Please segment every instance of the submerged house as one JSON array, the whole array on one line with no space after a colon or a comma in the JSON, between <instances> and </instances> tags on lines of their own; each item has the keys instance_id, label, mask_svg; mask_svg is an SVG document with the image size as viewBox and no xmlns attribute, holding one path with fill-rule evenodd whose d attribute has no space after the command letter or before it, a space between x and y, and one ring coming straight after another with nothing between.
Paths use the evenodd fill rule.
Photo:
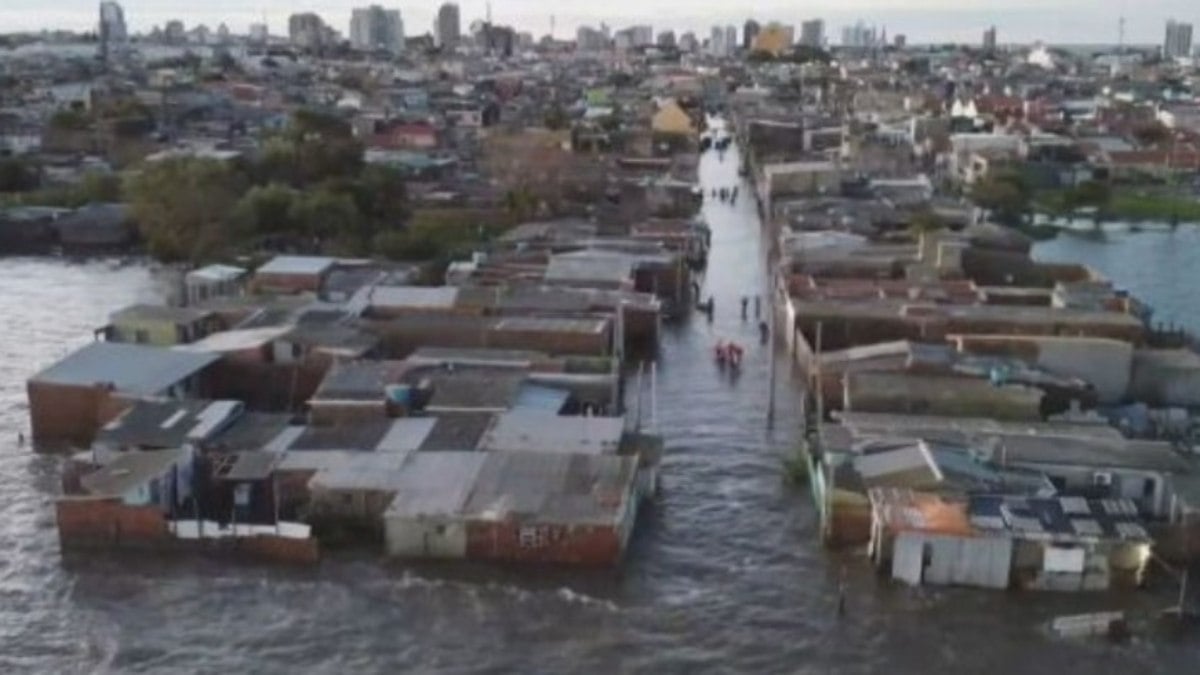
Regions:
<instances>
[{"instance_id":1,"label":"submerged house","mask_svg":"<svg viewBox=\"0 0 1200 675\"><path fill-rule=\"evenodd\" d=\"M973 496L965 500L948 500L931 494L892 488L877 488L870 490L873 524L870 552L873 562L882 569L890 569L891 577L912 585L961 585L995 589L1019 588L1023 589L1071 591L1099 590L1140 585L1151 553L1151 538L1140 521L1136 506L1128 500L1091 500L1075 497Z\"/></svg>"},{"instance_id":2,"label":"submerged house","mask_svg":"<svg viewBox=\"0 0 1200 675\"><path fill-rule=\"evenodd\" d=\"M401 557L432 557L593 565L616 565L622 558L637 516L639 496L636 486L637 459L628 457L532 452L496 452L488 453L419 453L401 470L396 497L384 514L386 548L390 555Z\"/></svg>"},{"instance_id":3,"label":"submerged house","mask_svg":"<svg viewBox=\"0 0 1200 675\"><path fill-rule=\"evenodd\" d=\"M95 433L124 410L132 399L151 397L175 399L193 398L203 394L206 374L219 357L211 353L169 349L140 345L103 342L96 342L86 346L30 378L27 384L33 438L43 441L65 441L85 445L90 443Z\"/></svg>"}]
</instances>

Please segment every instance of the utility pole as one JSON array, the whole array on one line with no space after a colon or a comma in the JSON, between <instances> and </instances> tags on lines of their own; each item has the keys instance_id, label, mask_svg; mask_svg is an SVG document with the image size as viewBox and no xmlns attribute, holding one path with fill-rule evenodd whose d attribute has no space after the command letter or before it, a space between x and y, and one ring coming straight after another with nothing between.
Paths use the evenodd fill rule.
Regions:
<instances>
[{"instance_id":1,"label":"utility pole","mask_svg":"<svg viewBox=\"0 0 1200 675\"><path fill-rule=\"evenodd\" d=\"M767 422L767 429L774 429L776 402L776 350L777 328L775 324L776 318L776 288L774 268L769 273L769 291L770 297L768 309L770 313L769 354L769 376L768 380L769 394ZM767 260L770 261L770 255Z\"/></svg>"}]
</instances>

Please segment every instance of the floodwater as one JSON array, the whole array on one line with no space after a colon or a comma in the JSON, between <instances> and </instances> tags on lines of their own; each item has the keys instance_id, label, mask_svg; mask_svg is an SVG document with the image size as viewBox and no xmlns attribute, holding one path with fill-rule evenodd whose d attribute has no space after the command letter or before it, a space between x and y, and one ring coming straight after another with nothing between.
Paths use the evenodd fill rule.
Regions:
<instances>
[{"instance_id":1,"label":"floodwater","mask_svg":"<svg viewBox=\"0 0 1200 675\"><path fill-rule=\"evenodd\" d=\"M1154 320L1181 326L1200 335L1200 298L1195 290L1200 277L1200 225L1184 225L1174 228L1162 226L1131 230L1126 224L1107 224L1101 231L1065 231L1055 239L1038 243L1034 250L1035 257L1046 261L1089 264L1117 285L1155 307Z\"/></svg>"},{"instance_id":2,"label":"floodwater","mask_svg":"<svg viewBox=\"0 0 1200 675\"><path fill-rule=\"evenodd\" d=\"M137 673L392 673L914 673L1030 674L1088 672L1196 673L1200 644L1143 639L1122 647L1057 641L1040 628L1054 615L1117 608L1147 613L1169 604L1169 593L1122 596L1060 596L901 588L879 580L855 553L829 554L817 544L815 513L805 490L782 482L779 458L799 437L796 383L781 373L775 431L765 429L769 357L757 343L756 322L740 320L739 297L763 290L759 229L746 186L737 205L706 203L714 246L703 294L715 296L716 312L712 325L700 314L664 333L658 372L658 427L667 440L662 496L644 515L625 565L620 571L505 570L484 566L397 566L372 557L334 556L310 572L192 560L88 560L62 564L54 532L52 510L58 461L16 446L17 431L27 427L23 379L88 338L110 310L155 294L146 270L32 260L0 260L0 421L0 673L132 672ZM748 348L740 379L722 376L712 364L711 347L718 338L739 340ZM736 150L719 162L711 152L700 166L706 187L736 182ZM845 579L846 614L837 617L838 582Z\"/></svg>"}]
</instances>

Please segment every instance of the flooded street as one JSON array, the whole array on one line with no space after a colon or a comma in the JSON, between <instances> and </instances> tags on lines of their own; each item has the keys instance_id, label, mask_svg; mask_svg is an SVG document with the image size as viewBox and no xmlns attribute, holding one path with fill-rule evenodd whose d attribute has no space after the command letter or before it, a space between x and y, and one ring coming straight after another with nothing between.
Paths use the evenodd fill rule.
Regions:
<instances>
[{"instance_id":1,"label":"flooded street","mask_svg":"<svg viewBox=\"0 0 1200 675\"><path fill-rule=\"evenodd\" d=\"M644 672L855 673L920 674L953 670L965 673L1195 673L1200 644L1140 640L1124 647L1061 642L1044 635L1040 625L1054 615L1117 608L1149 613L1169 604L1169 594L1067 596L902 588L878 581L860 555L826 553L816 540L816 515L805 489L790 488L781 478L780 458L799 438L798 386L783 368L778 381L778 414L773 432L766 429L770 354L759 343L752 301L749 321L740 319L739 297L764 292L762 243L750 188L743 185L735 207L707 198L704 214L713 231L713 249L701 296L715 298L714 321L699 314L664 330L658 376L658 429L667 442L661 499L645 512L624 568L616 572L504 570L486 566L389 566L374 557L333 556L312 572L197 561L60 561L52 514L58 459L36 456L17 444L17 430L27 429L24 378L86 340L111 309L155 295L146 269L0 259L0 298L5 318L0 349L0 543L0 673L141 672L218 673L363 672L480 673ZM705 190L737 183L738 152L730 150L722 161L709 152L700 165ZM735 339L747 348L741 376L733 380L713 365L712 348L717 339ZM839 578L847 584L846 616L836 616Z\"/></svg>"}]
</instances>

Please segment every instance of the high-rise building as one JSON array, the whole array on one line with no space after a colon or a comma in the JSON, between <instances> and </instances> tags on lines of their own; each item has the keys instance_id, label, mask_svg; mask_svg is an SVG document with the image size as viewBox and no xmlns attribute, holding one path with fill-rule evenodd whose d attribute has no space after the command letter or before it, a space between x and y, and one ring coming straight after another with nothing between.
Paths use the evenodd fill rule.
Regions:
<instances>
[{"instance_id":1,"label":"high-rise building","mask_svg":"<svg viewBox=\"0 0 1200 675\"><path fill-rule=\"evenodd\" d=\"M123 48L127 41L128 37L124 14L122 6L115 1L100 2L99 11L99 25L98 29L101 54L102 58L107 61L110 56Z\"/></svg>"},{"instance_id":2,"label":"high-rise building","mask_svg":"<svg viewBox=\"0 0 1200 675\"><path fill-rule=\"evenodd\" d=\"M726 54L725 39L725 33L721 26L713 26L710 31L709 48L710 55L719 56L723 56Z\"/></svg>"},{"instance_id":3,"label":"high-rise building","mask_svg":"<svg viewBox=\"0 0 1200 675\"><path fill-rule=\"evenodd\" d=\"M248 37L251 42L259 44L266 44L269 40L269 28L267 23L254 23L249 25Z\"/></svg>"},{"instance_id":4,"label":"high-rise building","mask_svg":"<svg viewBox=\"0 0 1200 675\"><path fill-rule=\"evenodd\" d=\"M801 24L801 29L800 44L810 47L819 48L823 46L824 42L824 34L825 28L824 21L819 18L814 20L806 21Z\"/></svg>"},{"instance_id":5,"label":"high-rise building","mask_svg":"<svg viewBox=\"0 0 1200 675\"><path fill-rule=\"evenodd\" d=\"M212 40L212 31L205 25L202 24L185 33L187 42L203 45L211 44Z\"/></svg>"},{"instance_id":6,"label":"high-rise building","mask_svg":"<svg viewBox=\"0 0 1200 675\"><path fill-rule=\"evenodd\" d=\"M748 19L743 26L742 45L743 49L749 50L753 47L754 42L761 30L761 25L756 21L752 19Z\"/></svg>"},{"instance_id":7,"label":"high-rise building","mask_svg":"<svg viewBox=\"0 0 1200 675\"><path fill-rule=\"evenodd\" d=\"M352 11L350 27L350 40L353 48L363 50L382 50L397 54L404 50L404 27L400 10L387 10L377 4L362 8L357 8Z\"/></svg>"},{"instance_id":8,"label":"high-rise building","mask_svg":"<svg viewBox=\"0 0 1200 675\"><path fill-rule=\"evenodd\" d=\"M907 44L906 34L898 34L894 36L893 45L898 49L902 49L906 48Z\"/></svg>"},{"instance_id":9,"label":"high-rise building","mask_svg":"<svg viewBox=\"0 0 1200 675\"><path fill-rule=\"evenodd\" d=\"M453 48L458 45L461 39L461 20L459 6L454 3L444 3L438 10L435 26L435 34L438 46L444 48Z\"/></svg>"},{"instance_id":10,"label":"high-rise building","mask_svg":"<svg viewBox=\"0 0 1200 675\"><path fill-rule=\"evenodd\" d=\"M637 25L629 28L633 46L639 47L650 46L654 45L654 34L652 26L646 25Z\"/></svg>"},{"instance_id":11,"label":"high-rise building","mask_svg":"<svg viewBox=\"0 0 1200 675\"><path fill-rule=\"evenodd\" d=\"M609 39L605 36L603 32L587 26L580 26L576 32L576 47L578 51L587 52L591 52L602 51L608 48Z\"/></svg>"},{"instance_id":12,"label":"high-rise building","mask_svg":"<svg viewBox=\"0 0 1200 675\"><path fill-rule=\"evenodd\" d=\"M187 38L186 28L183 22L179 20L171 20L166 23L164 27L164 41L169 44L181 44L185 42Z\"/></svg>"},{"instance_id":13,"label":"high-rise building","mask_svg":"<svg viewBox=\"0 0 1200 675\"><path fill-rule=\"evenodd\" d=\"M854 25L843 28L842 41L842 46L849 48L862 49L874 48L877 44L877 30L873 27L869 27L860 21Z\"/></svg>"},{"instance_id":14,"label":"high-rise building","mask_svg":"<svg viewBox=\"0 0 1200 675\"><path fill-rule=\"evenodd\" d=\"M1163 53L1164 59L1189 58L1192 53L1193 27L1191 23L1178 22L1172 19L1167 22Z\"/></svg>"},{"instance_id":15,"label":"high-rise building","mask_svg":"<svg viewBox=\"0 0 1200 675\"><path fill-rule=\"evenodd\" d=\"M231 38L231 31L225 23L220 23L216 31L216 37L217 43L223 45L229 43Z\"/></svg>"},{"instance_id":16,"label":"high-rise building","mask_svg":"<svg viewBox=\"0 0 1200 675\"><path fill-rule=\"evenodd\" d=\"M983 33L983 49L990 52L996 50L997 42L997 30L995 26L992 26Z\"/></svg>"},{"instance_id":17,"label":"high-rise building","mask_svg":"<svg viewBox=\"0 0 1200 675\"><path fill-rule=\"evenodd\" d=\"M319 49L328 45L334 41L335 35L331 29L326 25L319 15L309 12L290 15L288 25L290 42L299 47L309 49Z\"/></svg>"},{"instance_id":18,"label":"high-rise building","mask_svg":"<svg viewBox=\"0 0 1200 675\"><path fill-rule=\"evenodd\" d=\"M680 51L688 53L696 52L699 48L699 41L693 32L688 31L683 33L679 38L678 43Z\"/></svg>"},{"instance_id":19,"label":"high-rise building","mask_svg":"<svg viewBox=\"0 0 1200 675\"><path fill-rule=\"evenodd\" d=\"M739 38L737 26L729 25L725 27L725 46L727 54L731 54L737 50L739 45Z\"/></svg>"},{"instance_id":20,"label":"high-rise building","mask_svg":"<svg viewBox=\"0 0 1200 675\"><path fill-rule=\"evenodd\" d=\"M656 37L656 43L658 47L665 49L670 49L676 47L676 37L674 31L670 30L666 30L659 33Z\"/></svg>"}]
</instances>

